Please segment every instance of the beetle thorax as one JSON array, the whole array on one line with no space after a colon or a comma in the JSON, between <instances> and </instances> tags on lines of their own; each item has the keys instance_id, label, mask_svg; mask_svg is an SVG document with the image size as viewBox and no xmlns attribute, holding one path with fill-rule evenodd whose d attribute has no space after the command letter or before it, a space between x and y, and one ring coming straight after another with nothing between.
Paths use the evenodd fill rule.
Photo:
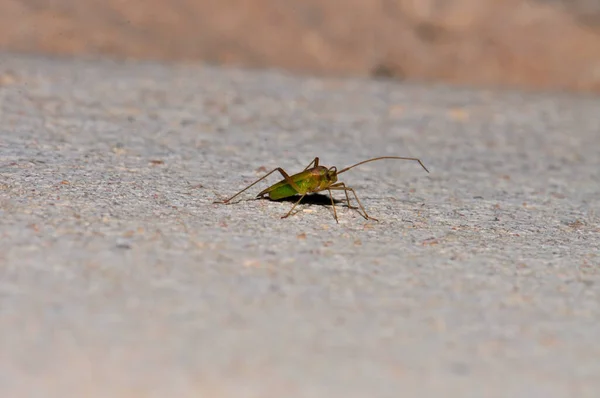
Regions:
<instances>
[{"instance_id":1,"label":"beetle thorax","mask_svg":"<svg viewBox=\"0 0 600 398\"><path fill-rule=\"evenodd\" d=\"M319 166L312 169L311 172L314 176L314 185L310 189L311 192L318 192L322 190L326 189L331 185L337 181L337 170L334 168L328 168L323 166Z\"/></svg>"}]
</instances>

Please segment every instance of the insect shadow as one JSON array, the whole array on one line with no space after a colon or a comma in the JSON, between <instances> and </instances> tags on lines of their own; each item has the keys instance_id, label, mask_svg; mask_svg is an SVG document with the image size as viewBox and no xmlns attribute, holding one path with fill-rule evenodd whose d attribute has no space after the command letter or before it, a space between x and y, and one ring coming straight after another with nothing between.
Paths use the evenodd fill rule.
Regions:
<instances>
[{"instance_id":1,"label":"insect shadow","mask_svg":"<svg viewBox=\"0 0 600 398\"><path fill-rule=\"evenodd\" d=\"M299 202L300 195L296 195L275 200L265 196L258 197L241 200L246 202L260 200L267 200L271 202L286 202L302 204L311 205L319 205L324 206L331 205L333 199L333 204L345 203L345 201L339 199L333 198L323 194L317 193L313 193L309 195L305 195ZM355 208L353 205L349 208Z\"/></svg>"},{"instance_id":2,"label":"insect shadow","mask_svg":"<svg viewBox=\"0 0 600 398\"><path fill-rule=\"evenodd\" d=\"M333 201L334 204L345 203L345 201L333 198L328 196L324 194L316 193L312 193L301 198L301 195L296 195L284 198L278 200L274 200L267 197L257 197L252 200L268 200L272 202L285 202L303 204L308 205L331 206ZM295 211L289 215L298 213L300 210ZM351 206L349 208L355 209L355 207Z\"/></svg>"},{"instance_id":3,"label":"insect shadow","mask_svg":"<svg viewBox=\"0 0 600 398\"><path fill-rule=\"evenodd\" d=\"M303 197L299 204L318 205L331 205L332 200L329 196L322 194L318 193L314 193ZM301 195L294 195L294 196L283 198L276 201L274 200L263 197L255 199L267 199L274 202L290 202L294 203L297 202ZM333 198L335 204L341 203L346 201Z\"/></svg>"}]
</instances>

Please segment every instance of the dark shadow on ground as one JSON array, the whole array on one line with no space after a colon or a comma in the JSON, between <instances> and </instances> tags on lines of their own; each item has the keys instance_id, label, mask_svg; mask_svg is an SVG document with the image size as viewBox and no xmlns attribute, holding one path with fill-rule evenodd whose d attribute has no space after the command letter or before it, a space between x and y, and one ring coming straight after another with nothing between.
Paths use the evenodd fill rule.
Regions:
<instances>
[{"instance_id":1,"label":"dark shadow on ground","mask_svg":"<svg viewBox=\"0 0 600 398\"><path fill-rule=\"evenodd\" d=\"M314 193L305 196L299 204L320 205L331 205L331 198L327 195L322 194L318 193ZM295 203L300 199L300 195L293 196L276 200L276 202L286 202ZM335 204L341 203L345 203L347 201L333 198ZM263 198L269 200L271 199L265 198Z\"/></svg>"}]
</instances>

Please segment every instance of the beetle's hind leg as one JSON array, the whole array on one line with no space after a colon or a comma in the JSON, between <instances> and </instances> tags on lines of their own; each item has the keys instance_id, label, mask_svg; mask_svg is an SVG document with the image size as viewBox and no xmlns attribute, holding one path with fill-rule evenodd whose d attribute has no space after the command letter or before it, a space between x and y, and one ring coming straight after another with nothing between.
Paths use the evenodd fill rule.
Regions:
<instances>
[{"instance_id":1,"label":"beetle's hind leg","mask_svg":"<svg viewBox=\"0 0 600 398\"><path fill-rule=\"evenodd\" d=\"M213 203L230 204L233 199L253 186L263 180L269 176L273 173L277 171L282 175L288 184L298 191L299 191L299 187L281 167L277 167L266 174L262 177L252 183L231 197L227 199L213 202ZM269 192L269 187L258 194L255 198L260 198L266 196Z\"/></svg>"},{"instance_id":2,"label":"beetle's hind leg","mask_svg":"<svg viewBox=\"0 0 600 398\"><path fill-rule=\"evenodd\" d=\"M303 171L305 171L312 167L310 166L317 167L319 166L319 158L317 157L315 157L306 167Z\"/></svg>"}]
</instances>

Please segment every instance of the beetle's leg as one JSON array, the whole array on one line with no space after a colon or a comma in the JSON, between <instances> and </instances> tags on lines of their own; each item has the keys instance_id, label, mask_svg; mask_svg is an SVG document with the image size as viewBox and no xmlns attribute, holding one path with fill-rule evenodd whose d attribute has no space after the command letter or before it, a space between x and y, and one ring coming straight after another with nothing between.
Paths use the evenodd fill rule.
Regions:
<instances>
[{"instance_id":1,"label":"beetle's leg","mask_svg":"<svg viewBox=\"0 0 600 398\"><path fill-rule=\"evenodd\" d=\"M280 172L280 173L284 178L287 183L298 193L300 194L303 192L300 188L283 169L279 168L275 169ZM257 198L260 197L265 197L263 196L270 192L270 187L269 187L257 194ZM305 195L308 192L304 192Z\"/></svg>"},{"instance_id":2,"label":"beetle's leg","mask_svg":"<svg viewBox=\"0 0 600 398\"><path fill-rule=\"evenodd\" d=\"M312 167L318 167L319 165L319 158L317 157L316 156L303 171L309 170L308 169L312 166L310 165L315 165Z\"/></svg>"},{"instance_id":3,"label":"beetle's leg","mask_svg":"<svg viewBox=\"0 0 600 398\"><path fill-rule=\"evenodd\" d=\"M281 217L283 220L283 218L287 218L291 214L294 209L306 195L306 193L303 193L300 198L292 207L288 212L288 213Z\"/></svg>"},{"instance_id":4,"label":"beetle's leg","mask_svg":"<svg viewBox=\"0 0 600 398\"><path fill-rule=\"evenodd\" d=\"M344 192L346 197L347 203L347 207L350 209L358 209L358 207L352 206L348 195L348 190L344 188ZM338 183L332 185L335 187L337 187L341 186L346 187L344 183L342 182Z\"/></svg>"},{"instance_id":5,"label":"beetle's leg","mask_svg":"<svg viewBox=\"0 0 600 398\"><path fill-rule=\"evenodd\" d=\"M362 214L361 212L359 212L364 218L368 220L370 219L375 221L379 221L379 220L368 215L368 214L361 203L353 188L347 187L344 182L340 182L335 184L331 185L333 186L328 187L333 190L342 190L346 192L350 191L351 192L352 192L358 204L362 210Z\"/></svg>"},{"instance_id":6,"label":"beetle's leg","mask_svg":"<svg viewBox=\"0 0 600 398\"><path fill-rule=\"evenodd\" d=\"M338 190L343 190L345 194L347 202L347 207L350 209L358 209L358 207L352 206L348 195L348 189L346 189L345 190L346 186L345 183L341 182L340 182L332 185L332 186L335 190L335 188L343 187L344 189L337 189Z\"/></svg>"},{"instance_id":7,"label":"beetle's leg","mask_svg":"<svg viewBox=\"0 0 600 398\"><path fill-rule=\"evenodd\" d=\"M331 190L331 189L328 188L333 209L334 215L334 217L336 221L336 223L339 223L337 215L335 203L333 197Z\"/></svg>"},{"instance_id":8,"label":"beetle's leg","mask_svg":"<svg viewBox=\"0 0 600 398\"><path fill-rule=\"evenodd\" d=\"M212 203L221 203L228 204L229 202L240 194L244 192L276 171L279 171L286 181L295 189L299 192L299 188L297 185L282 168L279 167L274 169L265 175L243 189L231 197L222 201L216 201ZM257 195L260 196L261 194Z\"/></svg>"},{"instance_id":9,"label":"beetle's leg","mask_svg":"<svg viewBox=\"0 0 600 398\"><path fill-rule=\"evenodd\" d=\"M266 178L270 175L276 171L278 171L278 168L276 168L271 171L249 185L231 197L222 201L218 201L213 203L222 203L226 204L230 202L230 201L256 184Z\"/></svg>"}]
</instances>

